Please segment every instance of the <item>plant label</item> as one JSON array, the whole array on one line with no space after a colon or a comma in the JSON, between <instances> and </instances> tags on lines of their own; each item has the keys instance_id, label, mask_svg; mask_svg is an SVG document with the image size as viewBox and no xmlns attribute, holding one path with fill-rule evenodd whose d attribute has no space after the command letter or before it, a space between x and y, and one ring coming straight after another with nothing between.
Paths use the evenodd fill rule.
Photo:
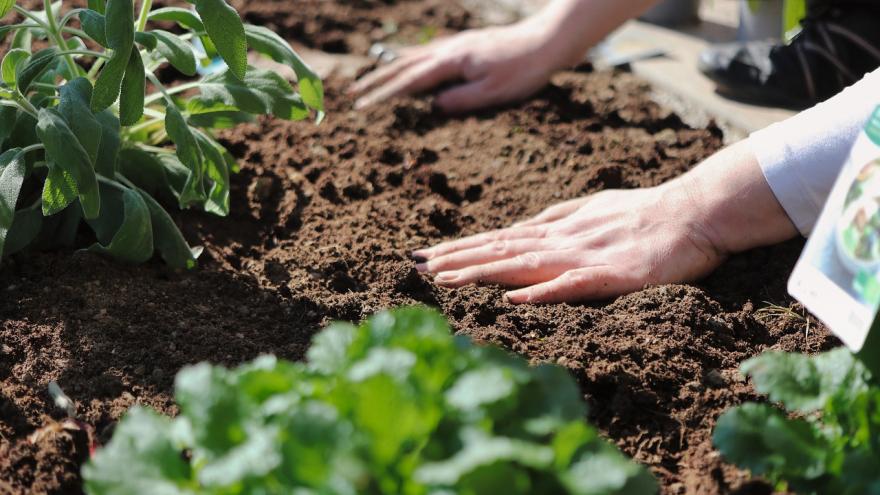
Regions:
<instances>
[{"instance_id":1,"label":"plant label","mask_svg":"<svg viewBox=\"0 0 880 495\"><path fill-rule=\"evenodd\" d=\"M854 352L861 350L875 321L880 303L880 107L878 107L857 139L824 207L817 223L796 265L788 284L789 293L820 319Z\"/></svg>"}]
</instances>

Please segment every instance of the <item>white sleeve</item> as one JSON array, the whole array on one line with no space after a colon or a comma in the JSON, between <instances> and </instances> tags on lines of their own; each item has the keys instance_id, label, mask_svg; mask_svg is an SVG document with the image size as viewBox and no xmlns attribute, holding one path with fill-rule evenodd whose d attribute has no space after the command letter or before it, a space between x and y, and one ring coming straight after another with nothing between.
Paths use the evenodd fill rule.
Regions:
<instances>
[{"instance_id":1,"label":"white sleeve","mask_svg":"<svg viewBox=\"0 0 880 495\"><path fill-rule=\"evenodd\" d=\"M804 236L808 235L812 229L853 144L873 111L880 102L880 68L867 75L860 81L830 99L788 119L751 134L748 139L750 147L757 158L766 179L776 197L794 224Z\"/></svg>"}]
</instances>

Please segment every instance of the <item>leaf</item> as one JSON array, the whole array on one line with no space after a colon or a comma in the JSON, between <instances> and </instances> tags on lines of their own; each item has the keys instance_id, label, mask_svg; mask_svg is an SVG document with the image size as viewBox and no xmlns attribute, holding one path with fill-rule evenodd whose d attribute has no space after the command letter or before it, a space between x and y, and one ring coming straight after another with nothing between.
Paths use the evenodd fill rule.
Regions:
<instances>
[{"instance_id":1,"label":"leaf","mask_svg":"<svg viewBox=\"0 0 880 495\"><path fill-rule=\"evenodd\" d=\"M78 193L76 182L71 174L66 170L51 162L48 162L49 172L43 185L42 198L42 212L44 216L49 216L57 214L77 199Z\"/></svg>"},{"instance_id":2,"label":"leaf","mask_svg":"<svg viewBox=\"0 0 880 495\"><path fill-rule=\"evenodd\" d=\"M14 148L0 154L0 254L4 253L4 245L15 220L16 206L21 188L28 168L20 148Z\"/></svg>"},{"instance_id":3,"label":"leaf","mask_svg":"<svg viewBox=\"0 0 880 495\"><path fill-rule=\"evenodd\" d=\"M111 58L105 65L101 71L95 83L93 95L91 103L91 108L94 112L98 112L107 109L119 98L125 71L130 61L130 56L133 50L125 51L120 50L114 52Z\"/></svg>"},{"instance_id":4,"label":"leaf","mask_svg":"<svg viewBox=\"0 0 880 495\"><path fill-rule=\"evenodd\" d=\"M106 37L109 48L123 52L127 55L134 43L134 13L133 2L130 0L107 0L105 9L106 29Z\"/></svg>"},{"instance_id":5,"label":"leaf","mask_svg":"<svg viewBox=\"0 0 880 495\"><path fill-rule=\"evenodd\" d=\"M203 133L196 131L194 135L204 158L205 175L213 182L205 204L205 211L221 216L229 215L229 195L230 191L229 176L229 169L223 155L223 148Z\"/></svg>"},{"instance_id":6,"label":"leaf","mask_svg":"<svg viewBox=\"0 0 880 495\"><path fill-rule=\"evenodd\" d=\"M149 15L148 19L152 21L173 21L186 28L196 32L205 32L205 27L198 15L189 10L176 7L164 7L152 11Z\"/></svg>"},{"instance_id":7,"label":"leaf","mask_svg":"<svg viewBox=\"0 0 880 495\"><path fill-rule=\"evenodd\" d=\"M8 12L12 10L12 9L15 4L15 0L0 0L0 18L4 17Z\"/></svg>"},{"instance_id":8,"label":"leaf","mask_svg":"<svg viewBox=\"0 0 880 495\"><path fill-rule=\"evenodd\" d=\"M199 87L201 94L190 99L187 105L188 112L200 113L208 109L213 109L221 105L230 110L238 110L254 114L271 114L283 119L300 120L308 117L309 113L299 96L295 95L291 86L282 76L267 70L250 68L243 82L228 72L210 75L203 79Z\"/></svg>"},{"instance_id":9,"label":"leaf","mask_svg":"<svg viewBox=\"0 0 880 495\"><path fill-rule=\"evenodd\" d=\"M107 45L113 52L111 58L99 75L95 85L91 106L93 111L98 112L107 108L115 102L120 96L126 69L137 63L132 56L134 49L134 23L133 4L131 0L107 0L105 19L105 30ZM132 96L136 91L138 83L134 82L135 75L131 75L129 82L129 106L134 101ZM127 115L120 119L124 122L138 113L126 106Z\"/></svg>"},{"instance_id":10,"label":"leaf","mask_svg":"<svg viewBox=\"0 0 880 495\"><path fill-rule=\"evenodd\" d=\"M30 52L23 49L12 49L7 52L2 61L0 72L2 72L2 81L11 87L15 87L16 83L16 68L18 64L30 56ZM0 0L1 3L4 0Z\"/></svg>"},{"instance_id":11,"label":"leaf","mask_svg":"<svg viewBox=\"0 0 880 495\"><path fill-rule=\"evenodd\" d=\"M121 261L133 263L141 263L151 259L154 250L153 235L150 212L146 204L139 193L128 188L119 189L106 185L101 185L102 200L105 205L101 216L89 222L92 226L106 222L115 223L118 218L118 211L123 210L122 220L115 232L109 244L97 243L89 247L89 251L105 254ZM113 230L113 226L107 225L96 228L96 232L102 231ZM113 210L114 214L108 211Z\"/></svg>"},{"instance_id":12,"label":"leaf","mask_svg":"<svg viewBox=\"0 0 880 495\"><path fill-rule=\"evenodd\" d=\"M159 203L143 190L137 189L149 209L151 221L153 228L153 244L166 264L176 269L190 269L195 268L198 255L202 250L190 248L172 219Z\"/></svg>"},{"instance_id":13,"label":"leaf","mask_svg":"<svg viewBox=\"0 0 880 495\"><path fill-rule=\"evenodd\" d=\"M765 475L776 481L794 476L814 479L824 474L829 457L833 454L833 450L819 430L812 424L804 420L789 420L780 412L765 404L748 403L727 411L718 419L713 436L713 442L726 459L759 475Z\"/></svg>"},{"instance_id":14,"label":"leaf","mask_svg":"<svg viewBox=\"0 0 880 495\"><path fill-rule=\"evenodd\" d=\"M145 92L145 70L140 53L137 49L133 49L128 63L122 83L119 104L120 125L127 126L137 123L143 115L144 110Z\"/></svg>"},{"instance_id":15,"label":"leaf","mask_svg":"<svg viewBox=\"0 0 880 495\"><path fill-rule=\"evenodd\" d=\"M35 53L28 59L26 63L19 63L16 67L16 79L18 91L22 94L26 94L33 81L42 75L51 65L54 59L57 55L57 49L50 47L39 51Z\"/></svg>"},{"instance_id":16,"label":"leaf","mask_svg":"<svg viewBox=\"0 0 880 495\"><path fill-rule=\"evenodd\" d=\"M87 4L89 9L93 10L101 14L104 14L106 7L106 0L88 0Z\"/></svg>"},{"instance_id":17,"label":"leaf","mask_svg":"<svg viewBox=\"0 0 880 495\"><path fill-rule=\"evenodd\" d=\"M833 395L844 393L851 397L867 389L866 372L847 349L841 348L813 357L794 353L768 352L746 361L741 367L742 372L751 376L757 392L769 395L771 400L782 402L787 408L806 413L822 409Z\"/></svg>"},{"instance_id":18,"label":"leaf","mask_svg":"<svg viewBox=\"0 0 880 495\"><path fill-rule=\"evenodd\" d=\"M181 451L175 444L169 419L140 406L135 406L129 410L115 429L112 442L98 451L82 468L86 491L95 495L136 495L148 493L155 495L183 495L197 493L192 481L192 471Z\"/></svg>"},{"instance_id":19,"label":"leaf","mask_svg":"<svg viewBox=\"0 0 880 495\"><path fill-rule=\"evenodd\" d=\"M149 51L155 50L158 46L158 41L156 37L150 33L144 32L135 32L135 42L145 47Z\"/></svg>"},{"instance_id":20,"label":"leaf","mask_svg":"<svg viewBox=\"0 0 880 495\"><path fill-rule=\"evenodd\" d=\"M106 23L105 16L94 10L87 9L82 11L78 14L83 31L97 43L104 47L108 47L108 43L106 35Z\"/></svg>"},{"instance_id":21,"label":"leaf","mask_svg":"<svg viewBox=\"0 0 880 495\"><path fill-rule=\"evenodd\" d=\"M10 44L10 48L13 49L19 48L24 49L30 52L32 47L33 34L31 30L23 29L15 32L15 34Z\"/></svg>"},{"instance_id":22,"label":"leaf","mask_svg":"<svg viewBox=\"0 0 880 495\"><path fill-rule=\"evenodd\" d=\"M127 148L120 151L119 171L129 180L159 201L168 204L178 204L180 193L186 181L189 171L174 154L165 153L159 154L153 154L137 148Z\"/></svg>"},{"instance_id":23,"label":"leaf","mask_svg":"<svg viewBox=\"0 0 880 495\"><path fill-rule=\"evenodd\" d=\"M181 193L180 202L182 207L201 202L206 198L203 183L204 170L203 165L203 155L196 139L179 110L174 105L167 105L165 121L166 131L176 146L176 153L179 159L191 172Z\"/></svg>"},{"instance_id":24,"label":"leaf","mask_svg":"<svg viewBox=\"0 0 880 495\"><path fill-rule=\"evenodd\" d=\"M192 76L196 74L196 60L191 46L185 42L176 35L162 30L154 30L149 32L159 41L158 49L159 53L164 57L177 69L185 75Z\"/></svg>"},{"instance_id":25,"label":"leaf","mask_svg":"<svg viewBox=\"0 0 880 495\"><path fill-rule=\"evenodd\" d=\"M121 129L119 120L110 110L104 110L95 115L101 130L101 142L95 162L95 169L98 173L107 177L114 177L117 169L118 157L121 147L121 139L120 135Z\"/></svg>"},{"instance_id":26,"label":"leaf","mask_svg":"<svg viewBox=\"0 0 880 495\"><path fill-rule=\"evenodd\" d=\"M243 80L248 69L247 62L247 42L244 27L238 13L223 0L195 0L196 9L205 27L206 32L214 44L218 52L227 64L232 74L239 80Z\"/></svg>"},{"instance_id":27,"label":"leaf","mask_svg":"<svg viewBox=\"0 0 880 495\"><path fill-rule=\"evenodd\" d=\"M334 323L315 336L307 352L309 368L319 373L328 374L338 373L347 366L347 352L349 347L354 340L357 328L350 324L344 323Z\"/></svg>"},{"instance_id":28,"label":"leaf","mask_svg":"<svg viewBox=\"0 0 880 495\"><path fill-rule=\"evenodd\" d=\"M92 94L92 86L87 79L80 77L70 81L59 89L60 99L58 109L79 142L88 154L92 165L95 164L101 143L102 133L100 124L91 111L89 106Z\"/></svg>"},{"instance_id":29,"label":"leaf","mask_svg":"<svg viewBox=\"0 0 880 495\"><path fill-rule=\"evenodd\" d=\"M608 449L593 453L584 456L573 465L563 478L566 487L572 495L603 495L608 494L631 495L654 494L658 491L656 482L647 470L627 460L618 452Z\"/></svg>"},{"instance_id":30,"label":"leaf","mask_svg":"<svg viewBox=\"0 0 880 495\"><path fill-rule=\"evenodd\" d=\"M264 27L251 25L246 25L245 30L249 46L279 63L286 64L293 68L297 76L301 96L304 103L310 107L319 111L324 111L323 99L324 95L322 82L315 72L302 60L283 38L274 32Z\"/></svg>"},{"instance_id":31,"label":"leaf","mask_svg":"<svg viewBox=\"0 0 880 495\"><path fill-rule=\"evenodd\" d=\"M17 108L5 106L0 106L0 149L2 149L6 140L12 135L17 119Z\"/></svg>"},{"instance_id":32,"label":"leaf","mask_svg":"<svg viewBox=\"0 0 880 495\"><path fill-rule=\"evenodd\" d=\"M64 120L55 110L40 109L36 130L40 140L45 145L47 158L67 171L75 179L85 219L97 218L101 208L97 180L88 154Z\"/></svg>"},{"instance_id":33,"label":"leaf","mask_svg":"<svg viewBox=\"0 0 880 495\"><path fill-rule=\"evenodd\" d=\"M43 217L38 204L19 210L15 212L14 220L11 227L7 233L3 250L3 257L13 254L23 249L32 243L40 233L42 225Z\"/></svg>"}]
</instances>

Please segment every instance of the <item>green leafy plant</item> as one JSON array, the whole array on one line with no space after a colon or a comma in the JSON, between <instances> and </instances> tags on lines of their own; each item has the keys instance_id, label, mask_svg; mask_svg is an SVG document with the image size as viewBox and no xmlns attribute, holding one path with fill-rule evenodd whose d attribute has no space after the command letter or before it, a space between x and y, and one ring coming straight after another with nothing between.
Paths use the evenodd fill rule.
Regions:
<instances>
[{"instance_id":1,"label":"green leafy plant","mask_svg":"<svg viewBox=\"0 0 880 495\"><path fill-rule=\"evenodd\" d=\"M150 493L199 494L505 494L566 493L587 495L656 493L655 482L645 469L628 460L584 422L585 407L575 383L564 369L549 365L529 367L525 361L494 348L476 346L464 337L453 337L444 319L432 310L409 308L378 314L359 327L335 323L314 338L306 363L289 363L267 356L233 370L201 363L177 374L175 396L181 412L173 421L139 406L129 411L116 428L112 439L83 469L86 490L94 495Z\"/></svg>"},{"instance_id":2,"label":"green leafy plant","mask_svg":"<svg viewBox=\"0 0 880 495\"><path fill-rule=\"evenodd\" d=\"M133 0L89 0L87 8L63 9L62 2L45 1L43 11L28 11L7 0L0 0L0 17L14 10L25 20L0 26L0 38L10 44L0 66L0 255L7 256L26 247L48 247L73 244L82 221L92 229L95 241L88 249L128 262L144 262L156 252L172 267L193 268L198 251L189 247L163 205L196 208L225 217L229 210L229 175L237 170L234 158L216 139L213 132L266 114L285 119L306 119L314 110L320 120L323 108L323 88L320 80L281 37L263 27L244 25L235 10L223 0L192 0L193 9L172 7L152 9L152 0L142 0L137 15ZM248 66L248 47L295 70L299 93L277 72ZM168 64L180 73L179 84L167 87L155 73ZM219 56L227 67L192 81L201 68ZM178 33L147 27L161 21L179 26ZM34 51L35 41L46 48Z\"/></svg>"},{"instance_id":3,"label":"green leafy plant","mask_svg":"<svg viewBox=\"0 0 880 495\"><path fill-rule=\"evenodd\" d=\"M741 371L751 376L757 392L769 395L770 400L784 405L793 414L788 414L768 404L748 403L730 410L719 418L714 434L715 445L728 460L776 483L778 488L806 494L832 494L848 495L880 493L880 388L871 383L870 373L858 359L846 349L842 348L814 356L776 352L766 353L745 362Z\"/></svg>"}]
</instances>

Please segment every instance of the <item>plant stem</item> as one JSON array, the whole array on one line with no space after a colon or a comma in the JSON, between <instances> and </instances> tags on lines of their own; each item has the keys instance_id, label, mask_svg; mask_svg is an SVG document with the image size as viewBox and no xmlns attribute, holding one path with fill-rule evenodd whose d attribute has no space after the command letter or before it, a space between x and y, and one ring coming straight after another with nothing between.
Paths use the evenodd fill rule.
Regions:
<instances>
[{"instance_id":1,"label":"plant stem","mask_svg":"<svg viewBox=\"0 0 880 495\"><path fill-rule=\"evenodd\" d=\"M48 33L53 39L55 43L63 53L68 47L58 27L51 4L51 0L44 0L44 6L48 24ZM80 75L81 68L77 65L69 54L65 54L64 58L73 77Z\"/></svg>"},{"instance_id":2,"label":"plant stem","mask_svg":"<svg viewBox=\"0 0 880 495\"><path fill-rule=\"evenodd\" d=\"M49 26L41 19L30 12L22 8L17 5L16 4L13 8L16 12L30 20L34 22L45 30L49 31Z\"/></svg>"},{"instance_id":3,"label":"plant stem","mask_svg":"<svg viewBox=\"0 0 880 495\"><path fill-rule=\"evenodd\" d=\"M187 91L191 89L197 89L201 84L201 82L192 82L176 86L166 90L161 94L153 94L148 97L145 101L145 105L148 105L157 101L161 99L166 95L172 95Z\"/></svg>"},{"instance_id":4,"label":"plant stem","mask_svg":"<svg viewBox=\"0 0 880 495\"><path fill-rule=\"evenodd\" d=\"M36 107L32 106L34 105L24 97L16 90L13 94L13 102L17 107L36 118L38 118L38 114L39 112Z\"/></svg>"},{"instance_id":5,"label":"plant stem","mask_svg":"<svg viewBox=\"0 0 880 495\"><path fill-rule=\"evenodd\" d=\"M28 153L32 151L36 151L45 149L43 144L39 143L38 143L26 147L21 150L20 153L24 154Z\"/></svg>"},{"instance_id":6,"label":"plant stem","mask_svg":"<svg viewBox=\"0 0 880 495\"><path fill-rule=\"evenodd\" d=\"M80 55L91 56L100 59L110 59L111 57L107 54L95 51L89 50L65 50L58 53L61 55Z\"/></svg>"},{"instance_id":7,"label":"plant stem","mask_svg":"<svg viewBox=\"0 0 880 495\"><path fill-rule=\"evenodd\" d=\"M136 29L140 32L145 30L151 8L152 8L152 0L143 0L142 2L141 9Z\"/></svg>"},{"instance_id":8,"label":"plant stem","mask_svg":"<svg viewBox=\"0 0 880 495\"><path fill-rule=\"evenodd\" d=\"M171 97L171 93L168 92L164 86L158 79L154 74L147 72L146 76L161 93L161 97L164 97L169 105L176 105ZM145 105L147 104L145 100Z\"/></svg>"}]
</instances>

